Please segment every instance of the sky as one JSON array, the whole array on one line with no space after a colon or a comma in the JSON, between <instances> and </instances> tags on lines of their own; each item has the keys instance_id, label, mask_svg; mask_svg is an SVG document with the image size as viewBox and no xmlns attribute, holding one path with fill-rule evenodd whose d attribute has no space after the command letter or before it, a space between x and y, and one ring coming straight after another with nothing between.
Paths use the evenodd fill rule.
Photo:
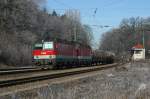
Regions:
<instances>
[{"instance_id":1,"label":"sky","mask_svg":"<svg viewBox=\"0 0 150 99\"><path fill-rule=\"evenodd\" d=\"M45 4L50 12L53 8L54 9L59 13L63 13L68 9L76 9L80 11L81 16L81 20L83 24L86 24L91 26L93 31L94 41L96 43L98 43L101 38L103 33L112 29L113 28L117 28L119 25L122 19L126 18L135 17L142 17L146 18L150 16L150 0L47 0L47 3ZM106 25L111 26L106 28L101 28L93 25L100 25L104 26Z\"/></svg>"}]
</instances>

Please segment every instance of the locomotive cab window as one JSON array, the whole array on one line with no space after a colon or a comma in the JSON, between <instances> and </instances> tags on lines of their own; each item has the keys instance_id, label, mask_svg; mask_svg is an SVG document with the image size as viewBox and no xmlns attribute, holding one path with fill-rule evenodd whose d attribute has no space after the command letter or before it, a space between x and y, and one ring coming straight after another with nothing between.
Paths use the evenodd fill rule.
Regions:
<instances>
[{"instance_id":1,"label":"locomotive cab window","mask_svg":"<svg viewBox=\"0 0 150 99\"><path fill-rule=\"evenodd\" d=\"M43 49L53 49L53 42L45 42L43 45Z\"/></svg>"},{"instance_id":2,"label":"locomotive cab window","mask_svg":"<svg viewBox=\"0 0 150 99\"><path fill-rule=\"evenodd\" d=\"M42 48L42 44L35 44L33 48L35 50L41 50Z\"/></svg>"}]
</instances>

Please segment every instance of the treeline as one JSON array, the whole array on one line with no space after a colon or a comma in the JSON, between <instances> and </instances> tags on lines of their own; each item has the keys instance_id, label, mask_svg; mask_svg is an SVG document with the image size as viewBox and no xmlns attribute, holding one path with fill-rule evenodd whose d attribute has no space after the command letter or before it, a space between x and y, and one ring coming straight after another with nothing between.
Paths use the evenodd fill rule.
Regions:
<instances>
[{"instance_id":1,"label":"treeline","mask_svg":"<svg viewBox=\"0 0 150 99\"><path fill-rule=\"evenodd\" d=\"M89 45L91 44L92 36L92 32L91 28L87 25L83 25L80 20L80 13L77 11L68 10L63 15L59 15L56 11L49 13L46 8L42 8L40 4L40 3L45 0L0 0L0 62L2 62L9 65L27 65L31 64L32 58L32 45L36 42L43 40L54 40L61 39L70 41L74 41L75 40L83 44Z\"/></svg>"},{"instance_id":2,"label":"treeline","mask_svg":"<svg viewBox=\"0 0 150 99\"><path fill-rule=\"evenodd\" d=\"M113 52L117 55L120 56L124 56L129 55L129 51L134 45L139 44L137 43L143 44L143 38L145 42L146 53L147 55L149 48L150 50L150 17L148 18L141 18L139 17L135 18L133 17L128 19L123 19L121 23L120 24L119 28L116 28L109 31L103 34L102 38L100 42L100 47L98 47L102 50L105 50Z\"/></svg>"}]
</instances>

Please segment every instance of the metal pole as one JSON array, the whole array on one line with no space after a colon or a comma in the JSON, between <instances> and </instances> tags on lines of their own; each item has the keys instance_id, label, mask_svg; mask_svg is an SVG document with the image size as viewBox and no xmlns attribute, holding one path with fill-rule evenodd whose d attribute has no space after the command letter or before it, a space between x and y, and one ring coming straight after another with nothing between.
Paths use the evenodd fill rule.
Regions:
<instances>
[{"instance_id":1,"label":"metal pole","mask_svg":"<svg viewBox=\"0 0 150 99\"><path fill-rule=\"evenodd\" d=\"M145 39L144 30L142 31L143 33L143 46L145 49Z\"/></svg>"},{"instance_id":2,"label":"metal pole","mask_svg":"<svg viewBox=\"0 0 150 99\"><path fill-rule=\"evenodd\" d=\"M143 26L143 22L141 22L141 27L142 35L142 39L143 47L145 47L145 42L144 33Z\"/></svg>"},{"instance_id":3,"label":"metal pole","mask_svg":"<svg viewBox=\"0 0 150 99\"><path fill-rule=\"evenodd\" d=\"M74 32L74 39L75 43L77 40L77 33L76 29L76 25L75 23Z\"/></svg>"}]
</instances>

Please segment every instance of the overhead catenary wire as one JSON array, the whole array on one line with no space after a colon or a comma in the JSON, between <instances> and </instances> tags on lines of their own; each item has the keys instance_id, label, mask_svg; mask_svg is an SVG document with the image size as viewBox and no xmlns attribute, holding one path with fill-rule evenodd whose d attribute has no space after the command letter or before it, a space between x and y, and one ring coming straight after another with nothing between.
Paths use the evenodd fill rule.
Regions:
<instances>
[{"instance_id":1,"label":"overhead catenary wire","mask_svg":"<svg viewBox=\"0 0 150 99\"><path fill-rule=\"evenodd\" d=\"M63 12L70 10L79 10L77 11L82 10L89 10L87 11L91 10L91 12L90 12L92 17L95 19L96 15L98 11L98 10L97 6L96 8L74 8L71 6L63 2L57 0L53 0L54 2L67 8L65 9L53 9L51 10L60 11L65 11ZM107 28L112 26L106 25L91 25L89 26L101 28ZM111 4L113 3L115 2L111 2ZM87 18L87 13L86 16ZM110 4L110 3L109 2L109 4Z\"/></svg>"}]
</instances>

